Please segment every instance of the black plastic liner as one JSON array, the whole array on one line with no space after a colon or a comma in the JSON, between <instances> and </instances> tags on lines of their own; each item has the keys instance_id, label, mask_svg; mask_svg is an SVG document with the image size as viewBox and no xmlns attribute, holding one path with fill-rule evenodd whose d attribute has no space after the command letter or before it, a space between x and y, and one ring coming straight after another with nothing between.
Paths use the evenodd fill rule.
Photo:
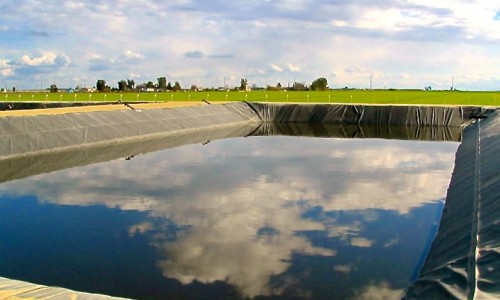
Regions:
<instances>
[{"instance_id":1,"label":"black plastic liner","mask_svg":"<svg viewBox=\"0 0 500 300\"><path fill-rule=\"evenodd\" d=\"M102 111L83 113L71 113L59 115L49 115L10 117L0 118L0 157L19 155L41 151L51 151L73 147L82 147L94 144L116 142L127 139L142 138L149 135L159 135L200 130L213 127L231 126L237 124L264 123L299 123L385 126L388 132L388 125L409 126L418 128L409 135L417 139L429 137L455 139L456 134L438 127L461 127L466 125L473 115L483 114L483 110L475 108L451 107L386 106L316 105L266 104L240 102L221 105L209 105L171 109ZM349 129L350 135L359 134L363 135L362 131ZM423 129L428 127L435 127L440 129Z\"/></svg>"},{"instance_id":2,"label":"black plastic liner","mask_svg":"<svg viewBox=\"0 0 500 300\"><path fill-rule=\"evenodd\" d=\"M407 291L406 299L500 299L500 175L499 171L500 161L500 112L495 112L485 119L480 119L464 130L463 141L457 150L455 165L439 230L417 280Z\"/></svg>"},{"instance_id":3,"label":"black plastic liner","mask_svg":"<svg viewBox=\"0 0 500 300\"><path fill-rule=\"evenodd\" d=\"M484 115L487 110L475 107L464 107L426 106L387 106L345 105L315 104L308 105L294 104L274 104L248 103L251 108L258 114L262 121L267 122L281 122L286 123L293 122L318 123L361 124L395 125L416 126L462 126L469 119Z\"/></svg>"},{"instance_id":4,"label":"black plastic liner","mask_svg":"<svg viewBox=\"0 0 500 300\"><path fill-rule=\"evenodd\" d=\"M258 122L258 116L243 103L235 103L230 105L211 105L170 109L132 110L104 111L50 115L7 117L0 118L0 157L20 155L42 151L54 151L74 147L87 147L93 145L117 142L133 139L139 139L153 135L165 135L183 132L195 131L209 128L231 126L237 124L246 124Z\"/></svg>"}]
</instances>

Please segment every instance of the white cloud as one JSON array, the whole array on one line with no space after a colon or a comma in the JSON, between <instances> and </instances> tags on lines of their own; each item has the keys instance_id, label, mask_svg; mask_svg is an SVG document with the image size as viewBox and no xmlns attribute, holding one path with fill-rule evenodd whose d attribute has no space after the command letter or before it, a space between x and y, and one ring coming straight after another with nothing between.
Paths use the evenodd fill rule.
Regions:
<instances>
[{"instance_id":1,"label":"white cloud","mask_svg":"<svg viewBox=\"0 0 500 300\"><path fill-rule=\"evenodd\" d=\"M486 39L496 40L500 38L500 24L494 20L497 10L498 12L498 4L491 1L485 1L481 0L477 1L442 1L416 0L412 2L418 5L423 5L427 7L445 9L449 10L450 14L445 18L438 18L441 16L435 16L435 19L430 24L442 23L446 25L450 25L463 27L466 33L464 37L469 39L478 38L488 38Z\"/></svg>"},{"instance_id":2,"label":"white cloud","mask_svg":"<svg viewBox=\"0 0 500 300\"><path fill-rule=\"evenodd\" d=\"M135 79L141 78L141 75L139 74L133 73L129 73L128 76L128 78Z\"/></svg>"},{"instance_id":3,"label":"white cloud","mask_svg":"<svg viewBox=\"0 0 500 300\"><path fill-rule=\"evenodd\" d=\"M83 2L70 1L66 1L64 4L64 7L70 9L76 10L85 8L86 4Z\"/></svg>"},{"instance_id":4,"label":"white cloud","mask_svg":"<svg viewBox=\"0 0 500 300\"><path fill-rule=\"evenodd\" d=\"M294 72L300 72L301 70L302 69L298 66L292 64L288 64L287 66L289 71Z\"/></svg>"},{"instance_id":5,"label":"white cloud","mask_svg":"<svg viewBox=\"0 0 500 300\"><path fill-rule=\"evenodd\" d=\"M4 68L6 69L2 69L1 72L2 76L8 77L14 75L14 72L12 68Z\"/></svg>"},{"instance_id":6,"label":"white cloud","mask_svg":"<svg viewBox=\"0 0 500 300\"><path fill-rule=\"evenodd\" d=\"M110 9L110 5L105 3L102 3L98 4L95 8L99 11L104 12L109 10Z\"/></svg>"},{"instance_id":7,"label":"white cloud","mask_svg":"<svg viewBox=\"0 0 500 300\"><path fill-rule=\"evenodd\" d=\"M70 61L69 57L64 54L58 54L51 52L45 52L40 55L32 57L33 56L25 55L21 57L20 65L25 66L33 67L56 66L64 66L69 65Z\"/></svg>"},{"instance_id":8,"label":"white cloud","mask_svg":"<svg viewBox=\"0 0 500 300\"><path fill-rule=\"evenodd\" d=\"M134 60L142 60L146 57L145 56L139 53L134 52L130 50L126 50L122 53L122 57L127 59Z\"/></svg>"},{"instance_id":9,"label":"white cloud","mask_svg":"<svg viewBox=\"0 0 500 300\"><path fill-rule=\"evenodd\" d=\"M55 59L56 61L57 56L55 53L47 52L37 57L31 57L27 55L22 56L21 61L22 64L29 66L36 66L51 65L55 64Z\"/></svg>"},{"instance_id":10,"label":"white cloud","mask_svg":"<svg viewBox=\"0 0 500 300\"><path fill-rule=\"evenodd\" d=\"M283 72L283 70L280 66L273 64L270 65L270 66L272 70L276 71L277 72L281 72L279 73Z\"/></svg>"},{"instance_id":11,"label":"white cloud","mask_svg":"<svg viewBox=\"0 0 500 300\"><path fill-rule=\"evenodd\" d=\"M454 19L451 14L444 14L439 11L430 9L423 9L423 7L413 6L414 7L402 8L398 7L390 8L375 8L363 12L355 22L355 26L362 28L380 30L384 30L388 32L397 32L411 29L415 27L431 27L456 26L459 20Z\"/></svg>"},{"instance_id":12,"label":"white cloud","mask_svg":"<svg viewBox=\"0 0 500 300\"><path fill-rule=\"evenodd\" d=\"M12 68L9 64L9 61L5 59L0 59L0 74L5 77L8 77L14 75L14 72Z\"/></svg>"},{"instance_id":13,"label":"white cloud","mask_svg":"<svg viewBox=\"0 0 500 300\"><path fill-rule=\"evenodd\" d=\"M101 55L97 53L89 53L85 55L85 58L90 61L94 61L103 60L102 55Z\"/></svg>"},{"instance_id":14,"label":"white cloud","mask_svg":"<svg viewBox=\"0 0 500 300\"><path fill-rule=\"evenodd\" d=\"M19 60L14 62L4 60L0 62L0 75L4 77L9 77L17 79L21 76L27 77L36 76L43 73L45 74L60 70L69 65L71 61L69 57L63 53L58 54L50 51L44 51L37 55L30 55L26 54L21 56Z\"/></svg>"}]
</instances>

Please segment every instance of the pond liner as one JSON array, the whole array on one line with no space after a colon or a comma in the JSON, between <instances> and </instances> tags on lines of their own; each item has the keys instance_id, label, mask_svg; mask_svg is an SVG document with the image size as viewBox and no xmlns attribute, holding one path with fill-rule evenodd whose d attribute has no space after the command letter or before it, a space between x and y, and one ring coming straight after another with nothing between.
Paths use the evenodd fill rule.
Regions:
<instances>
[{"instance_id":1,"label":"pond liner","mask_svg":"<svg viewBox=\"0 0 500 300\"><path fill-rule=\"evenodd\" d=\"M205 129L252 123L258 122L258 117L243 103L235 103L231 105L213 105L186 107L171 109L101 111L84 113L72 113L56 115L47 115L8 117L0 118L0 158L9 156L20 155L42 151L51 151L73 147L81 147L96 144L109 143L155 135L195 131Z\"/></svg>"},{"instance_id":2,"label":"pond liner","mask_svg":"<svg viewBox=\"0 0 500 300\"><path fill-rule=\"evenodd\" d=\"M462 126L466 124L466 121L483 115L487 110L476 107L462 107L458 106L454 107L438 106L408 106L378 105L374 106L366 105L342 105L320 104L281 104L259 103L247 103L259 116L262 121L267 122L274 122L287 123L292 122L315 123L361 124L393 125L416 126Z\"/></svg>"},{"instance_id":3,"label":"pond liner","mask_svg":"<svg viewBox=\"0 0 500 300\"><path fill-rule=\"evenodd\" d=\"M500 175L498 171L500 166L500 112L497 111L485 119L479 119L464 130L463 141L457 151L454 168L439 229L417 279L407 291L405 299L500 299Z\"/></svg>"},{"instance_id":4,"label":"pond liner","mask_svg":"<svg viewBox=\"0 0 500 300\"><path fill-rule=\"evenodd\" d=\"M274 122L279 123L289 122L326 123L349 125L394 125L422 127L464 127L471 119L472 112L478 108L452 107L379 106L342 105L320 104L316 105L270 104L238 102L219 105L208 105L167 109L102 111L83 113L70 113L66 114L8 117L0 118L0 158L42 151L50 151L72 147L79 147L102 143L107 143L159 134L194 131L208 128L229 126L239 124Z\"/></svg>"}]
</instances>

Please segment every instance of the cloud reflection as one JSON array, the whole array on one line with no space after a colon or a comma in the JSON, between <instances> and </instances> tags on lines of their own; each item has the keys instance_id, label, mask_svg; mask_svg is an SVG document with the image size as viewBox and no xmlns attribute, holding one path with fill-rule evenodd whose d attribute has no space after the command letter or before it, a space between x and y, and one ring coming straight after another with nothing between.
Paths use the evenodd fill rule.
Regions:
<instances>
[{"instance_id":1,"label":"cloud reflection","mask_svg":"<svg viewBox=\"0 0 500 300\"><path fill-rule=\"evenodd\" d=\"M282 234L271 236L265 236L255 237L256 227L242 226L230 227L239 221L231 220L221 220L220 224L214 224L214 228L206 227L195 227L185 236L174 242L158 244L164 255L167 259L161 260L158 264L167 278L175 278L184 284L188 284L194 281L205 283L211 283L217 281L225 281L238 288L242 294L248 297L263 295L280 294L280 289L269 285L271 277L285 272L289 267L292 254L297 253L328 256L335 255L335 251L312 246L310 242L304 237L298 237L291 234Z\"/></svg>"},{"instance_id":2,"label":"cloud reflection","mask_svg":"<svg viewBox=\"0 0 500 300\"><path fill-rule=\"evenodd\" d=\"M361 247L366 248L373 247L371 246L375 243L374 242L365 238L360 238L356 237L358 238L352 238L351 241L351 245L357 247Z\"/></svg>"},{"instance_id":3,"label":"cloud reflection","mask_svg":"<svg viewBox=\"0 0 500 300\"><path fill-rule=\"evenodd\" d=\"M279 137L258 137L254 138L217 141L204 146L192 145L136 157L131 161L119 160L35 176L2 184L0 193L36 194L40 201L64 205L103 205L124 210L146 211L153 217L186 229L173 241L150 222L140 223L128 229L131 236L142 234L149 236L153 245L158 248L161 255L157 265L165 276L187 284L195 281L206 283L225 281L236 287L245 296L281 294L283 287L271 285L271 277L284 273L290 268L292 255L331 256L338 254L335 250L316 246L306 237L297 233L311 231L325 231L329 237L347 240L354 247L371 247L378 243L360 235L365 222L378 219L378 214L363 211L369 209L393 210L401 214L408 214L412 209L444 198L453 166L453 157L458 144L402 141L322 139ZM361 211L362 220L342 225L334 217L322 218L307 217L307 213L319 207L323 212L342 211ZM351 266L337 266L336 272L351 272ZM380 287L381 295L392 295L388 287ZM398 240L392 240L386 247L396 244Z\"/></svg>"},{"instance_id":4,"label":"cloud reflection","mask_svg":"<svg viewBox=\"0 0 500 300\"><path fill-rule=\"evenodd\" d=\"M393 299L401 299L404 295L404 290L396 289L391 289L387 283L383 283L378 285L374 284L367 287L360 293L354 299L364 300Z\"/></svg>"}]
</instances>

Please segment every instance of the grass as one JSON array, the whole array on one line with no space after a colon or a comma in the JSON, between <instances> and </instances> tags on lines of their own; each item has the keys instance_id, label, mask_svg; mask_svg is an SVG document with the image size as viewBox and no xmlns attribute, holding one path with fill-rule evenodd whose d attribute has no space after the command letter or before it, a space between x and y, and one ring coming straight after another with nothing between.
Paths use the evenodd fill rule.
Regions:
<instances>
[{"instance_id":1,"label":"grass","mask_svg":"<svg viewBox=\"0 0 500 300\"><path fill-rule=\"evenodd\" d=\"M282 102L297 103L351 103L374 104L453 105L500 106L500 92L472 92L450 91L418 91L396 90L376 90L372 91L362 90L333 90L329 91L267 91L233 92L212 91L208 92L182 92L136 93L132 92L122 93L117 92L103 93L28 93L30 92L0 94L0 101L14 102L19 101L32 101L36 102L49 101L98 102L104 101L113 102L120 100L127 102L199 101L206 100L211 102L222 101Z\"/></svg>"}]
</instances>

